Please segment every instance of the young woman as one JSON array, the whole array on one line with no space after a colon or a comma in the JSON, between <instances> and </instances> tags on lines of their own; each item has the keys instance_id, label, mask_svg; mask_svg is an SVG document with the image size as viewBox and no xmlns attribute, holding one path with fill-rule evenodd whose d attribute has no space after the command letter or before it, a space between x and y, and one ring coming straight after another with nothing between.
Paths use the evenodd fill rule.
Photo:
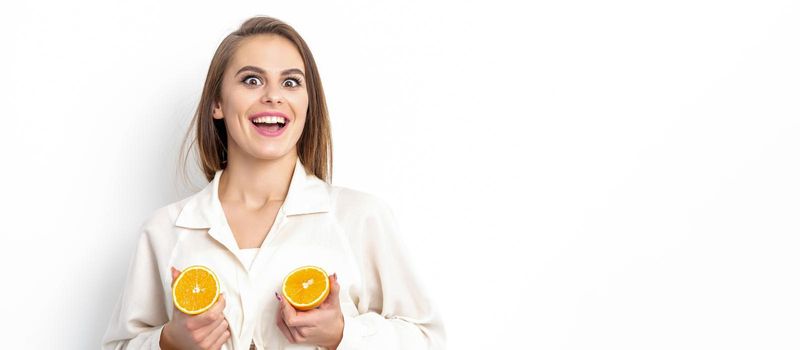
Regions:
<instances>
[{"instance_id":1,"label":"young woman","mask_svg":"<svg viewBox=\"0 0 800 350\"><path fill-rule=\"evenodd\" d=\"M304 40L287 24L269 17L253 17L223 40L212 59L201 98L192 126L203 172L210 182L201 192L157 210L143 226L137 249L129 268L125 286L103 340L103 349L425 349L445 347L443 323L410 267L403 243L399 239L391 209L381 199L366 193L330 184L331 134L324 94L315 61ZM177 310L172 303L171 285L180 270L193 265L206 265L218 275L224 293L212 308L202 314L189 316ZM279 296L284 276L298 266L317 265L330 273L331 292L320 308L299 312Z\"/></svg>"}]
</instances>

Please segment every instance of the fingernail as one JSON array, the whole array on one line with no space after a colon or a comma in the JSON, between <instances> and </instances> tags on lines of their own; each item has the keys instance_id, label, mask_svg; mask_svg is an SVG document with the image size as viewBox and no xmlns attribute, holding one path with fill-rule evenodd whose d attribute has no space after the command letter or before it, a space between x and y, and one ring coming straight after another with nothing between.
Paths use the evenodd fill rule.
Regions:
<instances>
[{"instance_id":1,"label":"fingernail","mask_svg":"<svg viewBox=\"0 0 800 350\"><path fill-rule=\"evenodd\" d=\"M338 282L337 274L335 273L333 274L334 280L337 280Z\"/></svg>"},{"instance_id":2,"label":"fingernail","mask_svg":"<svg viewBox=\"0 0 800 350\"><path fill-rule=\"evenodd\" d=\"M281 298L277 292L275 292L276 299L279 301L281 301Z\"/></svg>"}]
</instances>

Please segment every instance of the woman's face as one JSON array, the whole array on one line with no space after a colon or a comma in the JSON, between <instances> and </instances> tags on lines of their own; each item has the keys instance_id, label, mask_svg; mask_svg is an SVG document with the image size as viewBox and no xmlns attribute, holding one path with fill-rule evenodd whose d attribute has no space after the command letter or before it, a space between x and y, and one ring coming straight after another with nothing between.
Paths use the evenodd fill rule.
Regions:
<instances>
[{"instance_id":1,"label":"woman's face","mask_svg":"<svg viewBox=\"0 0 800 350\"><path fill-rule=\"evenodd\" d=\"M308 108L308 93L306 88L305 69L301 55L292 42L278 35L267 34L254 36L243 39L223 74L221 89L221 100L214 104L213 115L214 119L224 119L228 135L228 159L240 158L275 159L296 151L296 145L302 133Z\"/></svg>"}]
</instances>

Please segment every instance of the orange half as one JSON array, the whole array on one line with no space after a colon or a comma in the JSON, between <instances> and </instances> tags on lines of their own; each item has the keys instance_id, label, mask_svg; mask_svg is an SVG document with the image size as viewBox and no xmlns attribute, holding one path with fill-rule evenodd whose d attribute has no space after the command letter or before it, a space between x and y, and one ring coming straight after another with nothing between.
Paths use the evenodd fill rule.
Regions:
<instances>
[{"instance_id":1,"label":"orange half","mask_svg":"<svg viewBox=\"0 0 800 350\"><path fill-rule=\"evenodd\" d=\"M286 300L296 309L305 311L313 309L320 305L326 298L330 291L328 275L322 268L314 266L304 266L296 269L288 274L283 281L282 293Z\"/></svg>"},{"instance_id":2,"label":"orange half","mask_svg":"<svg viewBox=\"0 0 800 350\"><path fill-rule=\"evenodd\" d=\"M191 315L199 314L211 308L219 298L220 286L217 276L209 268L202 266L192 266L183 270L174 282L172 291L174 304L176 308L185 313Z\"/></svg>"}]
</instances>

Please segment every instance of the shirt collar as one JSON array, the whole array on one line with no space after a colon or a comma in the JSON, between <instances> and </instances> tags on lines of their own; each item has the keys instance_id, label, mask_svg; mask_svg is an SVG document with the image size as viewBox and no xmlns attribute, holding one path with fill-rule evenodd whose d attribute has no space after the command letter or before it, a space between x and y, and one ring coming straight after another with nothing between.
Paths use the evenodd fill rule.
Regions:
<instances>
[{"instance_id":1,"label":"shirt collar","mask_svg":"<svg viewBox=\"0 0 800 350\"><path fill-rule=\"evenodd\" d=\"M330 211L329 185L314 175L306 172L304 166L298 157L283 207L283 211L286 216L325 212ZM218 192L220 177L224 170L218 170L213 179L203 190L190 197L178 216L175 225L181 227L194 229L220 227L227 223L219 198Z\"/></svg>"}]
</instances>

